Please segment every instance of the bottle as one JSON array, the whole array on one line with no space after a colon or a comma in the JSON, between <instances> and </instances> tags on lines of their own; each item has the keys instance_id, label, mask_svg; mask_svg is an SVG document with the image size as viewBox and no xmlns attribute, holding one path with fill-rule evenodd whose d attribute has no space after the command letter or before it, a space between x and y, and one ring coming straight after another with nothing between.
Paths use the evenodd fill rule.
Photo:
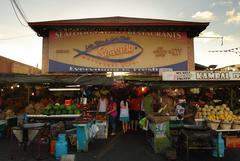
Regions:
<instances>
[{"instance_id":1,"label":"bottle","mask_svg":"<svg viewBox=\"0 0 240 161\"><path fill-rule=\"evenodd\" d=\"M214 149L212 155L215 157L224 157L224 153L225 149L224 141L222 137L222 133L220 132L219 132L216 138L213 139L213 146L217 149Z\"/></svg>"},{"instance_id":2,"label":"bottle","mask_svg":"<svg viewBox=\"0 0 240 161\"><path fill-rule=\"evenodd\" d=\"M24 124L29 122L28 121L27 113L24 113L23 118L23 122Z\"/></svg>"},{"instance_id":3,"label":"bottle","mask_svg":"<svg viewBox=\"0 0 240 161\"><path fill-rule=\"evenodd\" d=\"M222 133L220 131L218 134L218 156L220 157L224 157L224 153L225 149L224 140L222 137Z\"/></svg>"},{"instance_id":4,"label":"bottle","mask_svg":"<svg viewBox=\"0 0 240 161\"><path fill-rule=\"evenodd\" d=\"M55 150L55 156L57 160L60 160L62 155L64 155L68 153L68 144L66 140L66 134L59 134L58 137L58 139L56 143Z\"/></svg>"}]
</instances>

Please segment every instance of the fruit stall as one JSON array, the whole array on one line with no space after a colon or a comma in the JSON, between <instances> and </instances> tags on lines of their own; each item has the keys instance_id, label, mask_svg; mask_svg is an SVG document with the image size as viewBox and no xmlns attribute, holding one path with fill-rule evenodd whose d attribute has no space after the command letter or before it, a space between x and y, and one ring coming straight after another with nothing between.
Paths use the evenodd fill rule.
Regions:
<instances>
[{"instance_id":1,"label":"fruit stall","mask_svg":"<svg viewBox=\"0 0 240 161\"><path fill-rule=\"evenodd\" d=\"M186 124L180 118L177 122L179 127L178 130L179 134L176 142L178 145L177 150L184 154L185 159L189 160L190 156L189 155L192 150L210 150L213 157L224 157L225 150L232 148L239 148L240 132L240 117L237 112L239 109L238 103L239 97L239 92L240 80L238 76L240 72L218 71L183 71L181 72L163 72L162 79L163 77L163 82L168 83L171 88L186 88L189 92L186 93L185 98L189 99L188 104L189 108L195 108L195 116L193 124ZM170 129L174 125L170 123ZM204 90L204 92L200 93Z\"/></svg>"}]
</instances>

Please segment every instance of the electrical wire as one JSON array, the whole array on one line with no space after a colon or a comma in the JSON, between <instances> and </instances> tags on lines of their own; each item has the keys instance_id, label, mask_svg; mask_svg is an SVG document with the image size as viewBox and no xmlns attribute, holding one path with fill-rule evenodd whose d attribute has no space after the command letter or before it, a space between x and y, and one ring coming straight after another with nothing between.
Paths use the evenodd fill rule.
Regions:
<instances>
[{"instance_id":1,"label":"electrical wire","mask_svg":"<svg viewBox=\"0 0 240 161\"><path fill-rule=\"evenodd\" d=\"M28 23L28 19L27 19L21 6L20 5L19 0L18 3L16 1L18 0L12 0L17 8L22 17L26 23Z\"/></svg>"},{"instance_id":2,"label":"electrical wire","mask_svg":"<svg viewBox=\"0 0 240 161\"><path fill-rule=\"evenodd\" d=\"M14 13L21 25L25 27L30 27L28 25L25 25L21 20L16 10L15 6L14 6L14 4L17 6L16 3L14 0L10 0L11 3L11 6L12 6ZM24 16L21 17L24 19L25 22L27 22ZM20 10L19 11L22 16L22 14ZM15 3L14 2L15 2ZM18 7L17 8L18 8Z\"/></svg>"}]
</instances>

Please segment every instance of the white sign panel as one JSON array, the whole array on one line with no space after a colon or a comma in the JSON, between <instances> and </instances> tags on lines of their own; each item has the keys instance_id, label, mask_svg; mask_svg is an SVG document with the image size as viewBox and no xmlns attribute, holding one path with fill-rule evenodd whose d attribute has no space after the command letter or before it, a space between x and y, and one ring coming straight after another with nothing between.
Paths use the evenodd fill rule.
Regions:
<instances>
[{"instance_id":1,"label":"white sign panel","mask_svg":"<svg viewBox=\"0 0 240 161\"><path fill-rule=\"evenodd\" d=\"M226 71L175 71L171 72L163 72L162 75L162 80L165 81L218 81L235 80L240 80L240 72Z\"/></svg>"}]
</instances>

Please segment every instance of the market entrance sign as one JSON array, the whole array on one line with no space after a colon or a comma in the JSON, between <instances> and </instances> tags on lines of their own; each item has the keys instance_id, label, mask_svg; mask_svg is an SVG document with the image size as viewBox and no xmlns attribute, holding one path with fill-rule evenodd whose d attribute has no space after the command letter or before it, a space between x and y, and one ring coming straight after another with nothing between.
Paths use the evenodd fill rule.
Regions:
<instances>
[{"instance_id":1,"label":"market entrance sign","mask_svg":"<svg viewBox=\"0 0 240 161\"><path fill-rule=\"evenodd\" d=\"M176 71L172 72L163 72L162 75L162 80L165 81L218 81L235 80L240 80L240 72L226 71Z\"/></svg>"},{"instance_id":2,"label":"market entrance sign","mask_svg":"<svg viewBox=\"0 0 240 161\"><path fill-rule=\"evenodd\" d=\"M162 69L167 68L173 70L188 70L188 45L186 32L118 32L114 31L108 32L109 31L104 32L96 31L92 32L73 30L69 30L56 31L51 31L49 37L49 72L106 72L110 71L137 72L158 72Z\"/></svg>"}]
</instances>

